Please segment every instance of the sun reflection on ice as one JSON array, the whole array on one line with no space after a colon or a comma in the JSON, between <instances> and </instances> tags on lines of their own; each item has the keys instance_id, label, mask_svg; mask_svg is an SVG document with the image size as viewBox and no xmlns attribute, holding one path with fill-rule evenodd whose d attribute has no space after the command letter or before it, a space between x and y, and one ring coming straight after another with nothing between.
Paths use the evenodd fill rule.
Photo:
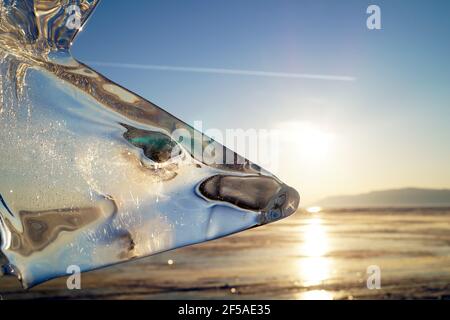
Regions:
<instances>
[{"instance_id":1,"label":"sun reflection on ice","mask_svg":"<svg viewBox=\"0 0 450 320\"><path fill-rule=\"evenodd\" d=\"M298 261L298 276L302 283L302 285L307 287L320 285L325 281L331 277L332 269L332 261L327 256L329 250L329 239L326 228L323 224L323 219L319 216L314 215L307 219L305 224L300 229L302 240L298 250L301 257ZM298 299L322 299L326 298L332 299L332 294L324 290L314 290L300 293ZM314 213L318 213L322 210L317 207L313 208L308 208L307 212Z\"/></svg>"},{"instance_id":2,"label":"sun reflection on ice","mask_svg":"<svg viewBox=\"0 0 450 320\"><path fill-rule=\"evenodd\" d=\"M310 207L306 209L308 213L314 214L319 213L322 211L322 208L318 206L312 206L314 207Z\"/></svg>"},{"instance_id":3,"label":"sun reflection on ice","mask_svg":"<svg viewBox=\"0 0 450 320\"><path fill-rule=\"evenodd\" d=\"M300 300L333 300L333 295L331 292L324 290L311 290L313 291L302 292L298 294L297 299Z\"/></svg>"}]
</instances>

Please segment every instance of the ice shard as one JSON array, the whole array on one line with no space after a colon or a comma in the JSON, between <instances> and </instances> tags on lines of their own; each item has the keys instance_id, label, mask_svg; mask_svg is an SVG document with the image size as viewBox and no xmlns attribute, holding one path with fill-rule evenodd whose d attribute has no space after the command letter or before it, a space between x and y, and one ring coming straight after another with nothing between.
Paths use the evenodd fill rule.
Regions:
<instances>
[{"instance_id":1,"label":"ice shard","mask_svg":"<svg viewBox=\"0 0 450 320\"><path fill-rule=\"evenodd\" d=\"M98 0L0 0L0 227L1 245L0 258L1 274L17 275L25 288L65 274L69 266L76 265L86 271L188 245L206 241L281 219L294 213L299 203L298 193L258 166L232 152L153 104L109 80L71 56L70 47L77 33L98 4Z\"/></svg>"}]
</instances>

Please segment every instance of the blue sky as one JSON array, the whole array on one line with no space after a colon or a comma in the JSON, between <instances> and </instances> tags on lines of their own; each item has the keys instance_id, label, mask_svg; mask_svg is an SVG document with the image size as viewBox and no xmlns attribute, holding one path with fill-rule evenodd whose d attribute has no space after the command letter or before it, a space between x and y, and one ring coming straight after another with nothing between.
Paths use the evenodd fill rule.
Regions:
<instances>
[{"instance_id":1,"label":"blue sky","mask_svg":"<svg viewBox=\"0 0 450 320\"><path fill-rule=\"evenodd\" d=\"M142 0L115 1L103 0L73 46L73 54L83 62L125 63L182 67L240 69L273 72L319 74L355 77L355 81L320 80L138 69L101 66L94 67L106 76L157 104L189 123L200 120L206 128L289 128L282 132L290 137L281 143L279 166L275 171L283 180L299 189L307 202L329 195L366 192L371 190L412 186L437 188L450 187L450 126L447 122L450 118L450 44L448 40L450 1L417 1L395 0L388 1L262 0ZM369 31L366 27L366 9L370 3L381 7L382 30ZM319 153L314 146L302 145L300 134L324 146Z\"/></svg>"}]
</instances>

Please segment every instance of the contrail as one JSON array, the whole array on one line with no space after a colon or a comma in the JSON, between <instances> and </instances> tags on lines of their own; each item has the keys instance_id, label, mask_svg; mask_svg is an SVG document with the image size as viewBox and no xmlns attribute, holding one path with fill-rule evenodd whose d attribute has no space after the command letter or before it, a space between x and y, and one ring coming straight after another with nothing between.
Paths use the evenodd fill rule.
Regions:
<instances>
[{"instance_id":1,"label":"contrail","mask_svg":"<svg viewBox=\"0 0 450 320\"><path fill-rule=\"evenodd\" d=\"M178 66L156 65L147 65L123 63L101 62L96 62L92 61L87 63L88 65L101 67L124 68L130 69L151 70L182 72L207 73L212 74L235 75L269 77L283 78L304 79L318 80L337 81L355 81L357 78L350 76L335 75L313 74L292 73L278 72L272 72L248 70L234 69L212 68L184 67Z\"/></svg>"}]
</instances>

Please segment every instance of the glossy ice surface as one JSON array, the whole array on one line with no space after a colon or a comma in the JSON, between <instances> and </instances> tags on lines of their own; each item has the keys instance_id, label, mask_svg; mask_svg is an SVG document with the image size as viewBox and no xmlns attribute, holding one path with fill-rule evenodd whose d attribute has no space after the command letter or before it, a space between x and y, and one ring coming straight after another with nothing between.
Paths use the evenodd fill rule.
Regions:
<instances>
[{"instance_id":1,"label":"glossy ice surface","mask_svg":"<svg viewBox=\"0 0 450 320\"><path fill-rule=\"evenodd\" d=\"M1 274L15 274L28 287L65 274L69 266L76 265L85 271L220 237L289 216L298 208L299 194L267 172L223 147L153 104L119 86L72 58L69 49L74 38L97 4L98 0L41 0L0 0L0 224L1 246L0 256ZM231 154L232 164L222 160Z\"/></svg>"},{"instance_id":2,"label":"glossy ice surface","mask_svg":"<svg viewBox=\"0 0 450 320\"><path fill-rule=\"evenodd\" d=\"M375 208L369 209L342 208L313 213L299 210L294 217L230 237L193 246L186 247L132 262L83 274L82 279L82 290L67 290L67 277L56 279L24 293L15 279L5 278L0 280L0 295L4 300L19 299L238 299L356 299L450 299L450 208ZM372 274L367 272L369 266L379 266L381 271L381 289L369 289L366 282Z\"/></svg>"}]
</instances>

